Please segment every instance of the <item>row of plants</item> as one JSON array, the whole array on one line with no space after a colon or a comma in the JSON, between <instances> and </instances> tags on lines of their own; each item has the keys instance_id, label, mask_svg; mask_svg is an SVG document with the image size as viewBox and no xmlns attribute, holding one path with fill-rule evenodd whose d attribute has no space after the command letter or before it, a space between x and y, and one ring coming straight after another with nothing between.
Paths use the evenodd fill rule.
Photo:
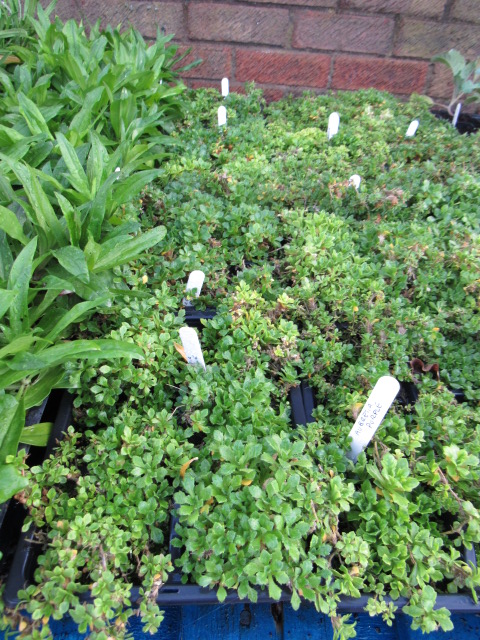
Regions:
<instances>
[{"instance_id":1,"label":"row of plants","mask_svg":"<svg viewBox=\"0 0 480 640\"><path fill-rule=\"evenodd\" d=\"M99 309L110 307L118 294L124 296L128 288L124 283L115 284L113 270L155 245L165 236L166 228L157 225L143 231L136 212L127 203L161 172L160 163L169 152L169 135L175 119L181 116L180 94L185 88L172 66L182 60L175 47L162 35L150 47L134 29L123 32L110 28L100 33L99 24L89 30L72 20L62 23L58 18L49 22L53 4L46 9L34 2L23 4L13 0L3 3L1 14L2 51L0 73L0 314L2 321L0 336L0 403L2 418L0 433L0 503L24 488L26 480L21 468L23 454L16 455L19 441L45 445L52 424L43 423L24 429L26 411L47 397L52 388L67 387L63 364L78 357L92 363L101 359L144 358L139 346L106 338L68 340L78 322Z\"/></svg>"},{"instance_id":2,"label":"row of plants","mask_svg":"<svg viewBox=\"0 0 480 640\"><path fill-rule=\"evenodd\" d=\"M33 583L18 594L31 619L12 611L10 621L26 637L49 637L48 621L68 615L93 638L124 637L131 615L141 615L145 631L155 632L163 618L158 596L172 571L181 570L182 580L215 589L220 602L231 588L255 603L260 588L278 600L286 590L295 609L305 598L332 618L335 638L355 637L355 624L336 612L341 596L371 595L366 610L391 624L401 597L414 627L426 631L452 628L448 610L435 608L436 594L467 590L475 600L480 574L461 554L480 540L478 365L480 151L474 139L431 117L426 100L416 95L404 105L387 94L374 91L284 100L267 106L252 87L245 96L227 97L228 127L217 128L218 92L189 92L184 120L170 134L182 152L166 160L157 176L122 213L138 220L144 234L162 224L169 233L127 266L114 266L110 287L121 293L93 316L79 322L75 338L124 342L141 351L142 359L97 363L78 361L73 352L61 371L75 393L75 421L55 454L41 466L22 469L29 483L20 496L30 512L24 527L36 526L36 539L44 544ZM394 403L373 441L354 464L348 457L350 428L378 378L385 374L416 385L419 400ZM189 272L201 268L207 278L195 308L216 310L212 319L203 320L200 335L207 370L183 362L178 331L185 323L184 296ZM313 422L292 429L287 398L290 389L307 380L318 398ZM330 112L340 112L340 132L329 141L325 133ZM176 561L168 551L171 516L179 518L175 530ZM407 140L404 133L413 117L421 121L416 137ZM358 192L348 180L354 172L363 178ZM457 402L454 390L462 390L465 402ZM81 146L70 153L81 160Z\"/></svg>"}]
</instances>

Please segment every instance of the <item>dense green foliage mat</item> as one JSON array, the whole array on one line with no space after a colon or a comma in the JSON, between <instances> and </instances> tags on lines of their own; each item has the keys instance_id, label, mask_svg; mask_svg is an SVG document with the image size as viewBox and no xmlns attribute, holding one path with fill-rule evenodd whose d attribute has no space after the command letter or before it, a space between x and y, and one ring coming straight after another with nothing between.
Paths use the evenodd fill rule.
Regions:
<instances>
[{"instance_id":1,"label":"dense green foliage mat","mask_svg":"<svg viewBox=\"0 0 480 640\"><path fill-rule=\"evenodd\" d=\"M419 96L402 105L389 95L374 91L286 100L267 106L255 90L226 98L228 125L220 130L216 124L219 95L213 91L191 92L185 120L173 133L177 151L162 165L159 177L124 212L125 220L140 220L144 230L162 223L168 234L130 267L116 268L117 284L132 287L134 294L82 324L80 335L128 340L144 349L145 359L92 366L69 363L70 385L76 390L76 424L50 460L29 472L33 480L24 495L40 540L47 543L32 584L21 595L33 619L24 632L47 635L48 619L70 614L93 638L122 637L131 609L130 588L140 585L140 611L146 630L155 631L162 617L155 599L173 566L168 551L168 525L176 504L179 557L175 564L188 581L215 588L221 601L230 588L255 602L259 586L276 599L287 588L294 608L304 598L332 617L336 638L353 638L354 628L335 611L339 596L372 595L366 610L390 621L396 608L385 596L406 597L414 627L427 631L452 628L447 609L433 609L437 592L473 591L480 582L480 572L463 560L461 550L480 541L479 281L480 149L475 136L461 136L448 124L435 119ZM415 405L394 403L372 442L355 464L346 458L351 426L378 378L384 374L416 385L420 394ZM207 278L196 307L217 309L215 318L203 321L200 337L207 369L186 365L176 347L184 321L183 298L189 272L202 268ZM292 430L287 399L289 388L307 380L316 393L315 422ZM340 112L340 132L329 141L325 133L330 112ZM404 135L413 117L421 121L415 138ZM358 192L348 182L353 173L363 178ZM457 402L452 390L462 389L466 402ZM86 592L94 598L89 604L79 600Z\"/></svg>"}]
</instances>

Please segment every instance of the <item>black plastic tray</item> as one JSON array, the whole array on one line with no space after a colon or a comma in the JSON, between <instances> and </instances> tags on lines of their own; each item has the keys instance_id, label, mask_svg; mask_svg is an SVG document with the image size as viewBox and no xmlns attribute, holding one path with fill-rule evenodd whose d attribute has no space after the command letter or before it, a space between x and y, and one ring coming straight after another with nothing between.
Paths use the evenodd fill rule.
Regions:
<instances>
[{"instance_id":1,"label":"black plastic tray","mask_svg":"<svg viewBox=\"0 0 480 640\"><path fill-rule=\"evenodd\" d=\"M39 544L30 541L33 536L33 527L27 532L20 532L27 513L23 505L12 499L9 504L3 525L1 538L4 546L2 550L4 557L1 561L10 564L5 586L4 601L9 607L18 604L17 591L33 580L33 572L36 566L39 553ZM72 421L73 396L66 392L53 392L43 408L40 417L45 419L49 417L54 424L46 447L31 447L32 457L32 466L40 463L50 455ZM38 415L26 422L32 424L38 421Z\"/></svg>"},{"instance_id":2,"label":"black plastic tray","mask_svg":"<svg viewBox=\"0 0 480 640\"><path fill-rule=\"evenodd\" d=\"M18 591L31 583L41 549L33 540L34 529L21 535L3 596L6 606L13 607L19 605ZM168 581L159 591L156 601L161 606L202 605L219 604L215 589L209 589L193 584L182 584L182 574L176 571L169 575ZM291 388L289 395L292 409L292 421L294 425L303 425L313 420L312 413L314 406L314 394L312 388L305 382L299 386ZM435 608L446 607L451 613L471 613L480 614L480 604L476 604L469 593L459 594L438 594ZM71 422L72 396L64 395L46 453L47 457L57 442ZM359 598L341 596L336 610L340 613L362 613L370 596L365 594ZM175 529L178 519L175 515L175 506L170 523L170 535L169 552L173 559L180 557L182 551L170 544L177 535ZM283 589L280 600L271 599L267 592L258 589L258 603L290 602L291 593ZM229 605L244 602L238 596L237 591L230 589L224 602ZM464 560L477 565L475 549L464 550ZM131 598L134 603L140 596L138 587L132 587ZM394 601L397 607L401 607L409 603L406 598L400 598ZM81 594L80 601L87 602L93 600L90 594Z\"/></svg>"},{"instance_id":3,"label":"black plastic tray","mask_svg":"<svg viewBox=\"0 0 480 640\"><path fill-rule=\"evenodd\" d=\"M14 554L19 538L26 511L22 504L12 497L0 505L0 551L1 555L0 566L0 575L4 575L7 571ZM53 392L40 405L27 411L25 425L30 426L42 422L49 422L54 420L59 399L61 393ZM28 454L26 462L29 467L39 464L44 458L45 447L22 444L18 447Z\"/></svg>"},{"instance_id":4,"label":"black plastic tray","mask_svg":"<svg viewBox=\"0 0 480 640\"><path fill-rule=\"evenodd\" d=\"M216 309L210 308L203 310L197 310L193 305L185 306L185 323L191 327L198 328L202 326L202 320L210 320L214 318L216 314Z\"/></svg>"}]
</instances>

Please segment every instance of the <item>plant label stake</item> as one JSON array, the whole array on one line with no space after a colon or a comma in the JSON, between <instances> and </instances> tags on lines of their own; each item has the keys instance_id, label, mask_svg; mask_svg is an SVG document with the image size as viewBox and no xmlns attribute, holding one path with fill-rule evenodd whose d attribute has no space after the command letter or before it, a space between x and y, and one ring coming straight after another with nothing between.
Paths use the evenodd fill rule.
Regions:
<instances>
[{"instance_id":1,"label":"plant label stake","mask_svg":"<svg viewBox=\"0 0 480 640\"><path fill-rule=\"evenodd\" d=\"M336 111L330 114L328 123L327 134L328 140L338 133L340 120L339 114Z\"/></svg>"},{"instance_id":2,"label":"plant label stake","mask_svg":"<svg viewBox=\"0 0 480 640\"><path fill-rule=\"evenodd\" d=\"M382 376L377 382L354 425L349 435L352 439L350 452L346 455L356 463L358 456L369 443L378 428L400 389L400 384L396 379L390 376Z\"/></svg>"},{"instance_id":3,"label":"plant label stake","mask_svg":"<svg viewBox=\"0 0 480 640\"><path fill-rule=\"evenodd\" d=\"M223 78L221 82L221 92L223 97L227 97L229 94L229 82L228 78Z\"/></svg>"},{"instance_id":4,"label":"plant label stake","mask_svg":"<svg viewBox=\"0 0 480 640\"><path fill-rule=\"evenodd\" d=\"M227 122L227 116L226 107L222 105L218 109L218 127L225 126Z\"/></svg>"},{"instance_id":5,"label":"plant label stake","mask_svg":"<svg viewBox=\"0 0 480 640\"><path fill-rule=\"evenodd\" d=\"M419 125L419 121L417 120L413 120L410 124L405 135L405 137L413 137L415 134L417 130Z\"/></svg>"},{"instance_id":6,"label":"plant label stake","mask_svg":"<svg viewBox=\"0 0 480 640\"><path fill-rule=\"evenodd\" d=\"M200 364L205 371L206 368L197 332L193 328L187 327L182 327L179 331L180 337L187 361L189 364L196 365Z\"/></svg>"},{"instance_id":7,"label":"plant label stake","mask_svg":"<svg viewBox=\"0 0 480 640\"><path fill-rule=\"evenodd\" d=\"M349 185L352 186L358 191L361 183L361 177L357 174L353 174L349 179Z\"/></svg>"},{"instance_id":8,"label":"plant label stake","mask_svg":"<svg viewBox=\"0 0 480 640\"><path fill-rule=\"evenodd\" d=\"M195 270L190 273L187 283L186 288L186 293L196 290L195 297L199 297L205 278L205 273L200 270ZM184 306L193 306L192 302L184 298L183 301Z\"/></svg>"},{"instance_id":9,"label":"plant label stake","mask_svg":"<svg viewBox=\"0 0 480 640\"><path fill-rule=\"evenodd\" d=\"M457 107L456 107L454 115L452 120L452 124L455 128L457 125L457 124L460 113L462 107L462 103L458 103Z\"/></svg>"}]
</instances>

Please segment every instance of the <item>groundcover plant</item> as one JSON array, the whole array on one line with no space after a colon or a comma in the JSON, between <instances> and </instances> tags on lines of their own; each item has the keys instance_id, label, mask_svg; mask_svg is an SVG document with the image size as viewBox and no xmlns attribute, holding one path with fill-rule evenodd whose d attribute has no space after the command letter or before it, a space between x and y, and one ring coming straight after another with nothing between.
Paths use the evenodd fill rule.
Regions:
<instances>
[{"instance_id":1,"label":"groundcover plant","mask_svg":"<svg viewBox=\"0 0 480 640\"><path fill-rule=\"evenodd\" d=\"M75 395L75 422L53 456L41 466L25 471L30 481L22 496L43 548L33 583L19 594L30 619L10 611L10 622L26 637L47 637L49 620L69 614L92 638L124 637L130 615L141 615L147 631L155 632L163 617L156 598L170 571L181 570L184 580L215 589L221 602L230 588L254 602L261 587L277 600L286 589L296 609L304 598L331 617L336 639L355 637L354 623L336 613L340 596L370 595L366 610L391 624L402 596L413 627L426 631L452 628L448 609L435 609L436 594L467 590L475 600L480 573L463 559L462 550L480 542L479 483L479 239L480 195L478 142L430 116L427 103L416 95L406 104L378 91L284 100L267 106L252 87L245 96L227 96L228 126L217 127L218 92L206 90L190 93L184 121L172 134L183 150L164 164L158 177L134 202L145 231L162 223L169 233L154 247L127 267L115 267L116 284L136 292L80 324L78 335L132 342L143 350L144 360L67 365ZM355 463L347 457L350 429L378 378L386 374L416 385L419 399L394 403L373 440ZM185 324L185 283L193 269L203 269L207 278L195 307L217 309L199 332L206 368L184 363L178 330ZM313 422L293 429L287 400L289 390L305 380L313 387L317 400ZM178 515L174 544L180 551L175 562L167 550L170 515ZM333 110L340 114L340 132L328 141L327 120ZM412 118L421 120L416 137L404 137ZM349 180L354 173L362 178L358 191ZM131 591L138 586L140 599L135 603Z\"/></svg>"}]
</instances>

